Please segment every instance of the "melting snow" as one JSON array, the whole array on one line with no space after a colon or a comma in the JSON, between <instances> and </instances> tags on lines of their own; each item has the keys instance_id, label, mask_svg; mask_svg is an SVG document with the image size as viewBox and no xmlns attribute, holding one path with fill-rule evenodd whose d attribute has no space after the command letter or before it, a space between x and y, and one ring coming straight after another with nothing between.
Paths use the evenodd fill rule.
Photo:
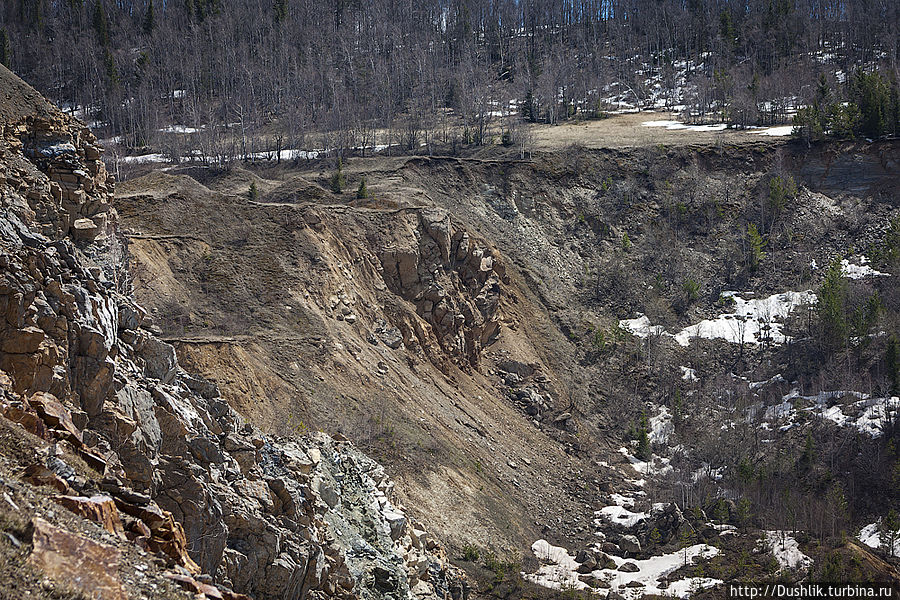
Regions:
<instances>
[{"instance_id":1,"label":"melting snow","mask_svg":"<svg viewBox=\"0 0 900 600\"><path fill-rule=\"evenodd\" d=\"M759 135L772 136L788 136L792 134L794 128L792 124L787 126L783 126L773 127L762 130L758 132Z\"/></svg>"},{"instance_id":2,"label":"melting snow","mask_svg":"<svg viewBox=\"0 0 900 600\"><path fill-rule=\"evenodd\" d=\"M632 512L623 506L617 505L602 507L596 514L604 518L610 522L628 528L630 528L642 522L648 518L648 514L644 512Z\"/></svg>"},{"instance_id":3,"label":"melting snow","mask_svg":"<svg viewBox=\"0 0 900 600\"><path fill-rule=\"evenodd\" d=\"M722 131L727 128L727 124L691 125L676 121L666 120L643 121L642 126L649 127L664 127L668 130L682 130L698 132L711 132Z\"/></svg>"},{"instance_id":4,"label":"melting snow","mask_svg":"<svg viewBox=\"0 0 900 600\"><path fill-rule=\"evenodd\" d=\"M169 158L166 155L157 153L158 154L150 154L135 156L127 156L120 159L127 164L139 164L162 163L170 162Z\"/></svg>"},{"instance_id":5,"label":"melting snow","mask_svg":"<svg viewBox=\"0 0 900 600\"><path fill-rule=\"evenodd\" d=\"M664 475L673 471L673 467L669 464L671 459L653 454L649 461L643 461L630 454L626 448L623 447L618 450L629 462L638 474L643 475Z\"/></svg>"},{"instance_id":6,"label":"melting snow","mask_svg":"<svg viewBox=\"0 0 900 600\"><path fill-rule=\"evenodd\" d=\"M648 437L651 443L656 443L665 444L674 432L674 426L671 415L667 407L661 406L657 415L649 419L650 432Z\"/></svg>"},{"instance_id":7,"label":"melting snow","mask_svg":"<svg viewBox=\"0 0 900 600\"><path fill-rule=\"evenodd\" d=\"M883 543L879 530L880 528L880 521L864 526L860 531L857 537L864 544L872 548L877 549L882 548L887 552L889 539L885 539ZM893 551L893 556L900 556L900 531L895 536Z\"/></svg>"},{"instance_id":8,"label":"melting snow","mask_svg":"<svg viewBox=\"0 0 900 600\"><path fill-rule=\"evenodd\" d=\"M744 299L735 292L722 292L723 297L731 299L734 303L734 312L721 314L716 319L707 319L686 328L675 334L666 333L662 326L653 326L644 314L632 319L621 320L618 326L644 339L650 335L665 335L673 338L682 346L688 347L692 338L723 339L732 343L757 343L768 340L773 343L783 343L789 339L782 331L782 325L779 321L788 316L799 305L816 303L817 297L812 291L796 292L791 291L773 295L763 299Z\"/></svg>"},{"instance_id":9,"label":"melting snow","mask_svg":"<svg viewBox=\"0 0 900 600\"><path fill-rule=\"evenodd\" d=\"M821 417L829 420L840 426L855 426L861 433L866 433L872 437L877 437L882 434L882 426L896 417L900 414L900 397L882 398L870 398L868 394L852 391L820 392L817 396L794 396L815 402L814 406L807 409ZM829 400L846 397L848 395L859 399L846 405L837 404L828 407ZM845 414L844 408L856 417Z\"/></svg>"},{"instance_id":10,"label":"melting snow","mask_svg":"<svg viewBox=\"0 0 900 600\"><path fill-rule=\"evenodd\" d=\"M639 560L627 559L611 555L617 569L626 562L632 562L639 569L632 573L609 569L598 569L588 575L608 582L612 589L628 598L638 598L648 594L667 595L685 598L695 591L720 584L722 580L707 578L688 578L667 583L667 576L698 558L710 558L720 553L717 548L703 544L697 544L672 553ZM564 548L553 546L543 539L535 542L532 547L535 556L544 563L535 574L522 573L524 577L540 585L553 589L586 589L590 587L580 580L576 571L579 565ZM610 589L594 589L595 593L606 596ZM644 585L636 587L626 587L636 582Z\"/></svg>"},{"instance_id":11,"label":"melting snow","mask_svg":"<svg viewBox=\"0 0 900 600\"><path fill-rule=\"evenodd\" d=\"M878 271L869 266L866 257L860 256L858 259L859 264L853 264L847 259L842 259L841 264L841 270L844 277L855 279L859 279L871 276L889 276L889 274Z\"/></svg>"},{"instance_id":12,"label":"melting snow","mask_svg":"<svg viewBox=\"0 0 900 600\"><path fill-rule=\"evenodd\" d=\"M159 129L160 132L178 134L191 134L198 133L200 129L185 126L181 125L171 125L166 127Z\"/></svg>"},{"instance_id":13,"label":"melting snow","mask_svg":"<svg viewBox=\"0 0 900 600\"><path fill-rule=\"evenodd\" d=\"M800 550L798 542L785 531L767 531L765 541L767 545L778 562L782 570L787 569L807 569L811 566L813 561Z\"/></svg>"},{"instance_id":14,"label":"melting snow","mask_svg":"<svg viewBox=\"0 0 900 600\"><path fill-rule=\"evenodd\" d=\"M683 366L679 367L682 372L682 379L686 381L698 381L698 377L695 370L691 368Z\"/></svg>"}]
</instances>

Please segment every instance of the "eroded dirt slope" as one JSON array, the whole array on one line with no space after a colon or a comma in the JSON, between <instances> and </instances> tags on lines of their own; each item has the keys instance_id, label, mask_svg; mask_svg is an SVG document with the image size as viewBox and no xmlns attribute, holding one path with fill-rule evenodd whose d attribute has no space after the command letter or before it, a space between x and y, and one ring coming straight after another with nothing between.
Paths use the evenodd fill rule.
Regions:
<instances>
[{"instance_id":1,"label":"eroded dirt slope","mask_svg":"<svg viewBox=\"0 0 900 600\"><path fill-rule=\"evenodd\" d=\"M623 334L616 322L643 313L668 326L684 326L720 312L720 292L735 289L767 294L817 285L823 272L810 269L811 260L823 265L852 246L859 249L879 243L895 210L897 151L891 144L808 148L786 143L562 152L538 155L528 162L423 158L355 160L347 168L349 190L364 176L374 197L362 200L326 191L329 168L213 171L178 169L127 182L118 188L117 207L128 227L137 296L151 308L184 361L218 382L233 407L268 430L282 432L320 428L360 441L384 460L402 483L409 505L456 547L469 543L518 552L538 537L589 540L597 489L614 489L623 474L605 464L622 464L621 439L651 399L666 403L681 377L677 364L645 353L640 340ZM709 376L727 372L732 349L702 341L682 361L708 365ZM767 203L770 178L778 174L795 177L800 192L774 216ZM770 243L763 270L748 267L746 232L750 222L758 224ZM689 299L682 298L687 279L699 286ZM250 199L251 182L261 193Z\"/></svg>"}]
</instances>

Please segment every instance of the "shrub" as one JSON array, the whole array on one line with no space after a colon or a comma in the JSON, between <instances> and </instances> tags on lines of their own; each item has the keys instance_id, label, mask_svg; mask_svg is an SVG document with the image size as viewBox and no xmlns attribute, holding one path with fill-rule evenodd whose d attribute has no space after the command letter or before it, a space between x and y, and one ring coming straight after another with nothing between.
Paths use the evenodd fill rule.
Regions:
<instances>
[{"instance_id":1,"label":"shrub","mask_svg":"<svg viewBox=\"0 0 900 600\"><path fill-rule=\"evenodd\" d=\"M252 182L250 186L248 194L250 201L257 201L259 197L259 192L255 182Z\"/></svg>"},{"instance_id":2,"label":"shrub","mask_svg":"<svg viewBox=\"0 0 900 600\"><path fill-rule=\"evenodd\" d=\"M365 179L362 179L360 182L356 192L356 199L367 199L369 196L366 185Z\"/></svg>"},{"instance_id":3,"label":"shrub","mask_svg":"<svg viewBox=\"0 0 900 600\"><path fill-rule=\"evenodd\" d=\"M750 223L747 230L749 246L750 246L750 268L755 271L766 257L766 253L763 249L766 243L764 236L760 234L755 223Z\"/></svg>"},{"instance_id":4,"label":"shrub","mask_svg":"<svg viewBox=\"0 0 900 600\"><path fill-rule=\"evenodd\" d=\"M692 302L697 300L699 296L700 286L699 282L689 277L684 282L682 286L683 290L688 301Z\"/></svg>"},{"instance_id":5,"label":"shrub","mask_svg":"<svg viewBox=\"0 0 900 600\"><path fill-rule=\"evenodd\" d=\"M342 193L345 184L345 180L342 168L342 162L340 158L338 158L337 169L332 175L330 181L330 190L336 194Z\"/></svg>"},{"instance_id":6,"label":"shrub","mask_svg":"<svg viewBox=\"0 0 900 600\"><path fill-rule=\"evenodd\" d=\"M769 202L771 207L774 212L778 212L784 209L788 202L796 197L798 192L798 188L793 177L789 175L785 177L779 175L772 178L769 183Z\"/></svg>"},{"instance_id":7,"label":"shrub","mask_svg":"<svg viewBox=\"0 0 900 600\"><path fill-rule=\"evenodd\" d=\"M475 562L479 559L480 555L478 548L472 544L467 544L462 548L463 554L463 560L470 562Z\"/></svg>"}]
</instances>

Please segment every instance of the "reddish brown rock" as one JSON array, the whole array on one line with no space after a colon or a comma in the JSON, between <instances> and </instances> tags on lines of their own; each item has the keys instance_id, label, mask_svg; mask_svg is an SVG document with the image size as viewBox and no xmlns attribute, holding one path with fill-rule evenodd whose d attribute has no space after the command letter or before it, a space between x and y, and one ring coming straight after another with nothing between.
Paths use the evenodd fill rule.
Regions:
<instances>
[{"instance_id":1,"label":"reddish brown rock","mask_svg":"<svg viewBox=\"0 0 900 600\"><path fill-rule=\"evenodd\" d=\"M89 498L76 496L60 496L53 499L57 502L77 515L98 523L107 531L116 535L123 539L126 539L123 526L113 500L110 496L96 495Z\"/></svg>"},{"instance_id":2,"label":"reddish brown rock","mask_svg":"<svg viewBox=\"0 0 900 600\"><path fill-rule=\"evenodd\" d=\"M35 485L48 486L64 494L72 494L73 490L64 480L55 473L43 465L35 463L29 466L23 474L23 479Z\"/></svg>"},{"instance_id":3,"label":"reddish brown rock","mask_svg":"<svg viewBox=\"0 0 900 600\"><path fill-rule=\"evenodd\" d=\"M185 590L195 594L201 594L210 600L251 600L249 596L228 590L224 590L211 585L200 582L191 577L185 575L167 572L163 575L168 578Z\"/></svg>"},{"instance_id":4,"label":"reddish brown rock","mask_svg":"<svg viewBox=\"0 0 900 600\"><path fill-rule=\"evenodd\" d=\"M126 600L127 594L118 576L120 553L116 548L93 541L80 535L57 528L40 518L34 518L33 549L28 561L31 565L59 584L71 586L80 590L93 600Z\"/></svg>"},{"instance_id":5,"label":"reddish brown rock","mask_svg":"<svg viewBox=\"0 0 900 600\"><path fill-rule=\"evenodd\" d=\"M199 574L202 570L190 557L187 551L187 542L182 525L175 520L170 512L164 512L165 518L163 522L157 522L153 524L149 524L152 534L149 545L153 551L164 553L173 560L175 564L179 564L193 574Z\"/></svg>"},{"instance_id":6,"label":"reddish brown rock","mask_svg":"<svg viewBox=\"0 0 900 600\"><path fill-rule=\"evenodd\" d=\"M115 498L116 507L124 513L141 521L147 526L151 534L148 545L152 551L165 553L174 563L182 566L192 573L199 574L202 570L190 557L187 551L187 543L183 527L176 521L170 512L164 511L154 504L140 506L126 502L120 498Z\"/></svg>"},{"instance_id":7,"label":"reddish brown rock","mask_svg":"<svg viewBox=\"0 0 900 600\"><path fill-rule=\"evenodd\" d=\"M0 340L0 350L6 353L15 354L30 354L36 352L45 338L45 333L41 329L31 326L20 329L12 329L4 331Z\"/></svg>"},{"instance_id":8,"label":"reddish brown rock","mask_svg":"<svg viewBox=\"0 0 900 600\"><path fill-rule=\"evenodd\" d=\"M39 437L45 438L48 437L48 432L45 424L38 414L29 406L19 401L11 402L6 402L0 401L0 415L11 421L20 424L27 431Z\"/></svg>"},{"instance_id":9,"label":"reddish brown rock","mask_svg":"<svg viewBox=\"0 0 900 600\"><path fill-rule=\"evenodd\" d=\"M82 436L81 432L73 423L70 411L52 394L41 392L32 395L28 400L29 404L33 407L49 427L60 431L63 435L78 445L82 445Z\"/></svg>"}]
</instances>

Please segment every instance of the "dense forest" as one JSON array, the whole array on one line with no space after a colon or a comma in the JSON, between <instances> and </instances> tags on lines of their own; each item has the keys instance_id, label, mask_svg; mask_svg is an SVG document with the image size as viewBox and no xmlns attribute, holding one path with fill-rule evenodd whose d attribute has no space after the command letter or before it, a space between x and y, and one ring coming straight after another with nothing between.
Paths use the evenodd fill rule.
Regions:
<instances>
[{"instance_id":1,"label":"dense forest","mask_svg":"<svg viewBox=\"0 0 900 600\"><path fill-rule=\"evenodd\" d=\"M519 143L522 120L556 123L567 119L596 118L618 108L668 107L682 112L685 119L728 122L739 126L789 123L797 108L820 102L820 114L806 115L809 135L823 135L845 125L839 118L822 116L851 95L857 69L876 74L889 100L897 88L900 4L890 0L379 0L5 0L0 7L0 60L52 99L74 109L88 107L80 116L106 127L126 149L152 147L180 155L192 151L210 160L223 160L271 149L363 149L389 144L424 153L492 142ZM179 147L191 132L190 150Z\"/></svg>"}]
</instances>

